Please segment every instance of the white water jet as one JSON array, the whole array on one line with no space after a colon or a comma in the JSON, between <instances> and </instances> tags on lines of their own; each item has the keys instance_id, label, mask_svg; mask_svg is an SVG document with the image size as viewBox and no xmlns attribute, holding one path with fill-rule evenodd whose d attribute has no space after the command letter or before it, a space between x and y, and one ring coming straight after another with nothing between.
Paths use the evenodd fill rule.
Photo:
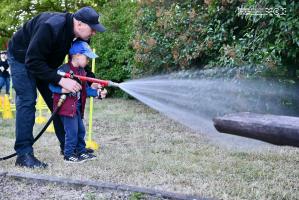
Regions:
<instances>
[{"instance_id":1,"label":"white water jet","mask_svg":"<svg viewBox=\"0 0 299 200\"><path fill-rule=\"evenodd\" d=\"M212 141L218 143L224 144L230 147L252 148L252 146L262 146L266 144L255 140L253 140L219 133L215 130L212 120L215 117L230 113L241 112L271 113L274 114L292 114L289 107L288 110L282 102L288 99L294 99L298 98L294 91L275 81L236 79L227 80L221 79L202 79L175 78L171 75L165 75L130 81L120 84L121 89L140 101L152 108L204 135Z\"/></svg>"}]
</instances>

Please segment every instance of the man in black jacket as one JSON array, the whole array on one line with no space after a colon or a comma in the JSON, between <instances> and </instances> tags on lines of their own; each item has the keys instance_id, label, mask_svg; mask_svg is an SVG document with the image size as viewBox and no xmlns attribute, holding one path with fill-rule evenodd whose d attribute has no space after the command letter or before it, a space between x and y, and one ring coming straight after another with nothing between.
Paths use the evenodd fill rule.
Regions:
<instances>
[{"instance_id":1,"label":"man in black jacket","mask_svg":"<svg viewBox=\"0 0 299 200\"><path fill-rule=\"evenodd\" d=\"M36 159L33 153L33 129L35 118L35 107L37 95L36 87L43 97L48 107L52 110L53 107L52 94L48 88L49 83L59 84L62 87L72 92L76 92L81 89L81 85L74 80L60 77L56 72L58 67L63 63L64 59L70 48L73 41L77 39L88 40L98 32L104 32L105 28L99 23L99 15L92 7L83 7L74 14L68 13L55 13L45 12L35 17L24 24L14 35L9 43L8 56L8 60L11 67L12 80L16 94L16 136L15 149L17 153L16 166L22 166L32 168L46 168L47 164ZM61 151L64 147L65 133L61 122L59 118L55 116L54 122L55 133L60 143Z\"/></svg>"}]
</instances>

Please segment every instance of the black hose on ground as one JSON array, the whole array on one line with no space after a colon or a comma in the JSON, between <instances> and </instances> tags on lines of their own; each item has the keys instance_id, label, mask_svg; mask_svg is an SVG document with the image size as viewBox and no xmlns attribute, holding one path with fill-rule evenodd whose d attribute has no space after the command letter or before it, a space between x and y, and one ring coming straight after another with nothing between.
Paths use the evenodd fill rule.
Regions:
<instances>
[{"instance_id":1,"label":"black hose on ground","mask_svg":"<svg viewBox=\"0 0 299 200\"><path fill-rule=\"evenodd\" d=\"M62 94L59 100L58 104L56 108L53 112L52 114L45 125L39 133L34 139L33 144L41 137L48 127L53 120L54 117L59 110L62 105L64 102L66 98L66 95L64 94ZM11 158L16 156L17 154L18 153L13 153L13 154L3 157L0 158L0 161L7 160Z\"/></svg>"}]
</instances>

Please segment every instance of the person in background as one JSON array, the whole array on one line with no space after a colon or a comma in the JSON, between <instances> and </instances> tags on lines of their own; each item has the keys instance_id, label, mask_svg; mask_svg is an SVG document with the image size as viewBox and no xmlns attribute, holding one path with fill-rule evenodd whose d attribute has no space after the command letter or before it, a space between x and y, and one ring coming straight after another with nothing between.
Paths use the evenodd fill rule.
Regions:
<instances>
[{"instance_id":1,"label":"person in background","mask_svg":"<svg viewBox=\"0 0 299 200\"><path fill-rule=\"evenodd\" d=\"M0 59L0 94L2 89L2 88L5 84L5 92L8 96L9 95L10 85L10 77L9 66L7 60L7 56L6 52L1 52L0 57L1 61Z\"/></svg>"}]
</instances>

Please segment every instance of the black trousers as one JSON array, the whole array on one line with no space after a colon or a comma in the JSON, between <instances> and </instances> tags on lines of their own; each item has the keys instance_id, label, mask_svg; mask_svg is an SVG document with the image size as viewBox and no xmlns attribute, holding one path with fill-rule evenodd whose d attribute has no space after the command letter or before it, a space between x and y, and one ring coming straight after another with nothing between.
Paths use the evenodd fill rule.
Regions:
<instances>
[{"instance_id":1,"label":"black trousers","mask_svg":"<svg viewBox=\"0 0 299 200\"><path fill-rule=\"evenodd\" d=\"M49 83L38 80L36 81L38 90L42 96L49 109L53 112L53 102L52 93L48 87ZM60 147L62 151L64 150L65 142L65 133L63 124L59 116L58 115L55 115L54 119L53 117L53 126L54 124L55 133L60 143Z\"/></svg>"},{"instance_id":2,"label":"black trousers","mask_svg":"<svg viewBox=\"0 0 299 200\"><path fill-rule=\"evenodd\" d=\"M8 52L8 60L11 67L11 75L13 83L14 88L16 92L16 134L15 149L18 155L22 155L24 154L33 152L33 128L35 121L35 108L37 96L37 89L38 89L45 101L50 110L53 112L53 104L52 93L47 85L50 83L39 80L32 76L33 75L26 70L26 65L15 60L13 56ZM55 130L56 135L60 143L61 150L64 150L65 138L65 133L63 125L58 115L54 117L53 122Z\"/></svg>"}]
</instances>

